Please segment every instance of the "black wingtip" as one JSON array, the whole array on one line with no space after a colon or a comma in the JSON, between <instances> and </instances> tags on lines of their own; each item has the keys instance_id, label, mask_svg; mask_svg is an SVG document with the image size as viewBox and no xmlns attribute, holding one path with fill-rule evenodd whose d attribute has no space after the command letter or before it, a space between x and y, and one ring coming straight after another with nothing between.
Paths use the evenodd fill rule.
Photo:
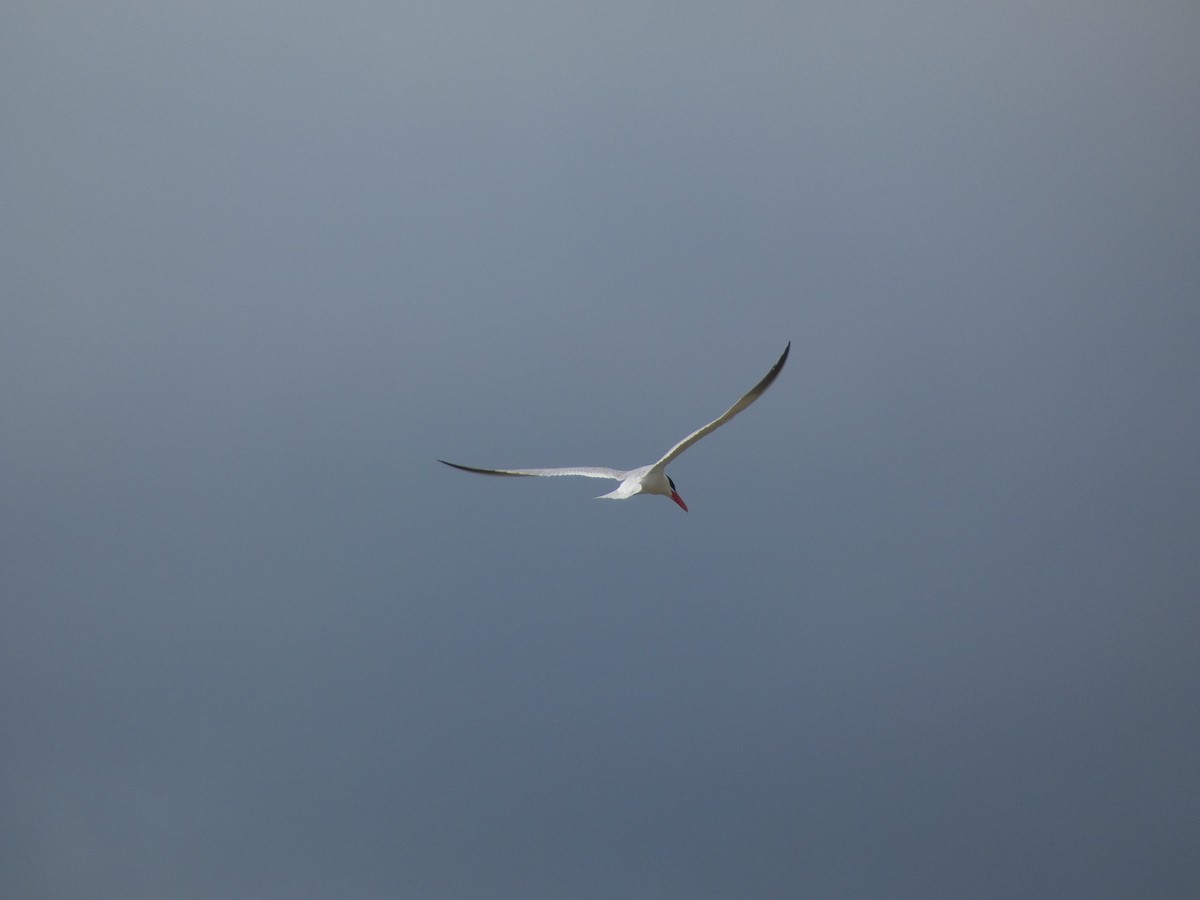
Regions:
<instances>
[{"instance_id":1,"label":"black wingtip","mask_svg":"<svg viewBox=\"0 0 1200 900\"><path fill-rule=\"evenodd\" d=\"M782 354L763 381L759 386L764 390L770 385L782 370L788 358L790 351L791 341L789 340Z\"/></svg>"},{"instance_id":2,"label":"black wingtip","mask_svg":"<svg viewBox=\"0 0 1200 900\"><path fill-rule=\"evenodd\" d=\"M478 468L450 462L445 460L437 459L437 461L455 469L471 473L494 476L524 476L530 474L525 472L498 470Z\"/></svg>"},{"instance_id":3,"label":"black wingtip","mask_svg":"<svg viewBox=\"0 0 1200 900\"><path fill-rule=\"evenodd\" d=\"M789 341L783 352L771 369L755 387L751 392L756 398L766 391L774 382L782 370L788 358L790 351L791 342Z\"/></svg>"}]
</instances>

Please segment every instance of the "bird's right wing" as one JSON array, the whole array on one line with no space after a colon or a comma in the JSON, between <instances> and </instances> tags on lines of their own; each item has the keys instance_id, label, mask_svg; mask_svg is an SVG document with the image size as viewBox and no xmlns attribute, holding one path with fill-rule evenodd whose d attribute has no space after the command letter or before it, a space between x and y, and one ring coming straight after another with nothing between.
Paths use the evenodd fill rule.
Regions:
<instances>
[{"instance_id":1,"label":"bird's right wing","mask_svg":"<svg viewBox=\"0 0 1200 900\"><path fill-rule=\"evenodd\" d=\"M654 468L662 469L697 441L719 428L753 403L772 385L786 363L790 350L790 340L782 354L768 373L748 392L716 419L696 430L676 444L654 464Z\"/></svg>"},{"instance_id":2,"label":"bird's right wing","mask_svg":"<svg viewBox=\"0 0 1200 900\"><path fill-rule=\"evenodd\" d=\"M505 476L578 476L609 479L623 481L628 473L623 471L602 467L575 467L553 468L515 469L489 469L466 466L439 459L438 461L448 466L465 471L479 474Z\"/></svg>"}]
</instances>

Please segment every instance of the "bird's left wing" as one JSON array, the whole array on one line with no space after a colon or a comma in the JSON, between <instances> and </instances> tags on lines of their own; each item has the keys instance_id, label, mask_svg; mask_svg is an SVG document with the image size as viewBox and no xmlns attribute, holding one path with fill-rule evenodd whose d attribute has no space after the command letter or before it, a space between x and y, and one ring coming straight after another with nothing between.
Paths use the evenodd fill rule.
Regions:
<instances>
[{"instance_id":1,"label":"bird's left wing","mask_svg":"<svg viewBox=\"0 0 1200 900\"><path fill-rule=\"evenodd\" d=\"M466 466L438 459L438 461L448 466L465 471L480 474L506 476L578 476L610 479L621 481L625 478L627 472L604 467L575 467L553 468L513 469L489 469Z\"/></svg>"},{"instance_id":2,"label":"bird's left wing","mask_svg":"<svg viewBox=\"0 0 1200 900\"><path fill-rule=\"evenodd\" d=\"M790 352L790 340L783 353L768 373L748 392L719 417L693 432L673 446L666 454L654 464L654 468L662 469L673 460L696 442L725 424L759 398L774 382L784 366Z\"/></svg>"}]
</instances>

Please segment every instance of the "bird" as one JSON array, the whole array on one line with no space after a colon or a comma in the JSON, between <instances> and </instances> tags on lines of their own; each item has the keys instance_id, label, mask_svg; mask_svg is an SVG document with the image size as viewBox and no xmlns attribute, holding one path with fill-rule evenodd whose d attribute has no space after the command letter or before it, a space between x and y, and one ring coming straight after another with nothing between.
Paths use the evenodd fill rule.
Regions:
<instances>
[{"instance_id":1,"label":"bird","mask_svg":"<svg viewBox=\"0 0 1200 900\"><path fill-rule=\"evenodd\" d=\"M774 382L784 367L790 352L790 340L782 354L767 374L750 390L717 418L697 429L672 446L662 457L652 464L629 470L622 470L606 467L581 467L502 469L479 468L437 459L444 465L467 472L496 476L541 476L545 477L566 476L577 476L615 480L620 482L616 489L597 498L621 500L640 494L660 495L668 497L687 513L688 507L677 491L675 483L666 472L666 467L681 454L702 438L724 425L755 402Z\"/></svg>"}]
</instances>

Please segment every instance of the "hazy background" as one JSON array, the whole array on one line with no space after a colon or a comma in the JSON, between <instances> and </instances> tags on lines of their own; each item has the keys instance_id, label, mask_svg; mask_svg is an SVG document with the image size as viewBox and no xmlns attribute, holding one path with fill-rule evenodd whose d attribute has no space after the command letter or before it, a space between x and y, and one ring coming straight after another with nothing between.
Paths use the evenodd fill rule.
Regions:
<instances>
[{"instance_id":1,"label":"hazy background","mask_svg":"<svg viewBox=\"0 0 1200 900\"><path fill-rule=\"evenodd\" d=\"M16 898L1184 897L1200 895L1200 14L1193 2L822 3L8 3L0 36L0 718L0 895ZM792 339L791 362L762 402L671 467L690 514L659 497L597 504L600 481L483 479L442 468L434 457L492 466L642 465L735 400Z\"/></svg>"}]
</instances>

